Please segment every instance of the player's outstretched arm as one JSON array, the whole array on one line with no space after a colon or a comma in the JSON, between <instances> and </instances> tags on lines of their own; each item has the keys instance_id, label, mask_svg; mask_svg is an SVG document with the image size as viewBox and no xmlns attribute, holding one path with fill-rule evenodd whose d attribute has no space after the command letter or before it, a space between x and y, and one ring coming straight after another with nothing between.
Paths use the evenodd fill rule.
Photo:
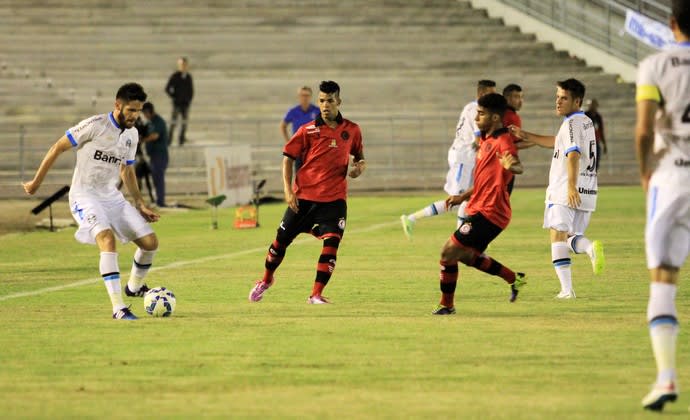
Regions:
<instances>
[{"instance_id":1,"label":"player's outstretched arm","mask_svg":"<svg viewBox=\"0 0 690 420\"><path fill-rule=\"evenodd\" d=\"M474 187L470 187L462 193L458 195L453 195L446 198L445 202L446 208L450 208L451 206L458 205L470 198L473 192Z\"/></svg>"},{"instance_id":2,"label":"player's outstretched arm","mask_svg":"<svg viewBox=\"0 0 690 420\"><path fill-rule=\"evenodd\" d=\"M284 194L285 200L291 210L292 209L297 214L299 210L298 201L292 187L293 165L294 161L295 160L287 156L284 156L283 161L283 165L282 170L283 178Z\"/></svg>"},{"instance_id":3,"label":"player's outstretched arm","mask_svg":"<svg viewBox=\"0 0 690 420\"><path fill-rule=\"evenodd\" d=\"M647 191L649 179L651 174L653 163L654 118L658 108L657 102L650 100L637 101L637 117L635 138L637 159L638 159L642 188Z\"/></svg>"},{"instance_id":4,"label":"player's outstretched arm","mask_svg":"<svg viewBox=\"0 0 690 420\"><path fill-rule=\"evenodd\" d=\"M70 140L65 135L60 138L49 150L42 161L33 179L29 182L23 183L23 187L27 194L33 195L38 190L49 170L57 159L60 154L72 147Z\"/></svg>"},{"instance_id":5,"label":"player's outstretched arm","mask_svg":"<svg viewBox=\"0 0 690 420\"><path fill-rule=\"evenodd\" d=\"M522 130L521 128L514 125L508 127L512 135L518 138L528 142L536 144L542 147L553 148L555 144L555 136L545 136L532 133Z\"/></svg>"},{"instance_id":6,"label":"player's outstretched arm","mask_svg":"<svg viewBox=\"0 0 690 420\"><path fill-rule=\"evenodd\" d=\"M122 180L126 186L135 203L135 207L148 222L157 222L161 216L146 206L142 195L139 189L134 168L134 165L121 165L120 175Z\"/></svg>"},{"instance_id":7,"label":"player's outstretched arm","mask_svg":"<svg viewBox=\"0 0 690 420\"><path fill-rule=\"evenodd\" d=\"M519 149L520 150L530 148L534 146L536 146L536 144L528 141L522 140L520 140L515 144L518 150Z\"/></svg>"}]
</instances>

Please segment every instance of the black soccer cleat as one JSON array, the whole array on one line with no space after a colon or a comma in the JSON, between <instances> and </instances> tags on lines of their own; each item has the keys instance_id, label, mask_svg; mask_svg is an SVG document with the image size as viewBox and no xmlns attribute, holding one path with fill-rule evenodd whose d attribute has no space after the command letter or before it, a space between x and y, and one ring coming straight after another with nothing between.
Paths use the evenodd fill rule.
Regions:
<instances>
[{"instance_id":1,"label":"black soccer cleat","mask_svg":"<svg viewBox=\"0 0 690 420\"><path fill-rule=\"evenodd\" d=\"M114 313L112 317L116 320L136 320L139 318L133 314L129 308L130 307L125 307Z\"/></svg>"},{"instance_id":2,"label":"black soccer cleat","mask_svg":"<svg viewBox=\"0 0 690 420\"><path fill-rule=\"evenodd\" d=\"M134 292L130 290L128 285L126 285L125 290L125 292L126 296L131 297L142 297L150 290L147 286L145 283L138 291Z\"/></svg>"},{"instance_id":3,"label":"black soccer cleat","mask_svg":"<svg viewBox=\"0 0 690 420\"><path fill-rule=\"evenodd\" d=\"M453 315L456 313L456 309L453 307L447 307L439 304L433 312L432 310L432 315Z\"/></svg>"},{"instance_id":4,"label":"black soccer cleat","mask_svg":"<svg viewBox=\"0 0 690 420\"><path fill-rule=\"evenodd\" d=\"M510 302L515 302L519 294L519 290L527 284L526 280L526 276L524 273L516 272L516 277L514 282L511 286L511 291Z\"/></svg>"}]
</instances>

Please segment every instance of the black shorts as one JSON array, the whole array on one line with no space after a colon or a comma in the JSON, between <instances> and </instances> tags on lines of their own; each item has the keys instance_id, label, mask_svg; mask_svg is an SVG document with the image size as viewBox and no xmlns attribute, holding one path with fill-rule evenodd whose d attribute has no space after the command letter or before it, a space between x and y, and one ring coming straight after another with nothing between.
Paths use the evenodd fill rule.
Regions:
<instances>
[{"instance_id":1,"label":"black shorts","mask_svg":"<svg viewBox=\"0 0 690 420\"><path fill-rule=\"evenodd\" d=\"M331 202L317 202L300 199L298 201L299 211L296 213L288 207L285 213L277 231L277 237L280 242L286 245L290 244L300 233L309 233L313 231L319 237L336 236L340 238L344 235L347 213L347 205L345 200L338 200Z\"/></svg>"},{"instance_id":2,"label":"black shorts","mask_svg":"<svg viewBox=\"0 0 690 420\"><path fill-rule=\"evenodd\" d=\"M452 236L453 241L459 246L472 248L481 253L485 251L491 241L497 237L501 233L503 229L494 224L487 219L480 213L467 216L461 227L456 230Z\"/></svg>"}]
</instances>

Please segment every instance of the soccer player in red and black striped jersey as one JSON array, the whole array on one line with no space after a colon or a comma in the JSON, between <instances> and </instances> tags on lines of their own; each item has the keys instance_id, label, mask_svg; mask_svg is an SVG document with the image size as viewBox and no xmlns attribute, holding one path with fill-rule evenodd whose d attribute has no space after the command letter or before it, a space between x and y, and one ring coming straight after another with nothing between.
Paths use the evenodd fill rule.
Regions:
<instances>
[{"instance_id":1,"label":"soccer player in red and black striped jersey","mask_svg":"<svg viewBox=\"0 0 690 420\"><path fill-rule=\"evenodd\" d=\"M279 226L276 238L270 246L265 262L264 277L255 284L248 297L251 302L260 301L266 290L274 284L274 273L283 260L287 248L300 233L309 233L323 240L323 248L317 264L316 278L308 302L312 304L326 304L330 301L321 295L335 268L337 251L345 229L347 210L346 200L348 167L353 156L353 166L349 173L350 177L357 178L365 169L361 132L359 126L353 122L343 118L339 111L340 100L340 87L334 81L322 81L318 98L320 114L315 120L300 127L284 148L283 171L284 194L288 207ZM302 166L297 173L293 184L293 162L297 159L302 160Z\"/></svg>"},{"instance_id":2,"label":"soccer player in red and black striped jersey","mask_svg":"<svg viewBox=\"0 0 690 420\"><path fill-rule=\"evenodd\" d=\"M508 129L503 127L502 119L507 108L507 101L502 95L493 93L479 98L476 120L481 136L474 173L474 186L461 195L447 197L448 206L470 199L466 209L467 218L444 245L441 256L440 288L442 293L440 304L432 313L436 315L450 315L455 313L454 297L458 276L458 261L492 275L502 277L511 287L510 301L515 302L520 288L526 284L524 273L517 273L504 266L484 253L489 243L501 233L510 222L511 214L509 187L515 175L522 173L523 169L518 157L516 146Z\"/></svg>"}]
</instances>

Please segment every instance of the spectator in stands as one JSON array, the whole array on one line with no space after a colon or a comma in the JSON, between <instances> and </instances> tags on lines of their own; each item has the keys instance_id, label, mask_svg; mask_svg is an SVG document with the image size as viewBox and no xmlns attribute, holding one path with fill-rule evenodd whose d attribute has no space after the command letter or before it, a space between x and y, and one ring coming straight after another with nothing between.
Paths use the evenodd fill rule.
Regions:
<instances>
[{"instance_id":1,"label":"spectator in stands","mask_svg":"<svg viewBox=\"0 0 690 420\"><path fill-rule=\"evenodd\" d=\"M194 91L192 77L188 70L188 61L187 57L180 57L177 61L178 70L171 75L166 86L166 92L171 99L173 108L169 133L169 139L171 143L174 139L174 133L177 122L178 116L181 117L181 126L179 138L179 145L182 146L186 141L186 132L188 120L189 110L193 97Z\"/></svg>"},{"instance_id":2,"label":"spectator in stands","mask_svg":"<svg viewBox=\"0 0 690 420\"><path fill-rule=\"evenodd\" d=\"M596 171L598 172L603 148L603 154L607 154L607 147L605 138L603 118L598 111L598 101L594 98L588 101L588 109L585 113L593 122L595 131L596 147L596 155L597 157L595 161L596 167Z\"/></svg>"},{"instance_id":3,"label":"spectator in stands","mask_svg":"<svg viewBox=\"0 0 690 420\"><path fill-rule=\"evenodd\" d=\"M316 119L320 112L319 108L311 102L313 95L311 87L303 86L298 91L298 104L288 110L280 125L281 132L286 143L290 140L291 136L294 135L301 126ZM298 157L296 157L294 168L295 173L302 165L302 160ZM288 135L287 125L291 125L291 135Z\"/></svg>"},{"instance_id":4,"label":"spectator in stands","mask_svg":"<svg viewBox=\"0 0 690 420\"><path fill-rule=\"evenodd\" d=\"M168 144L166 123L160 115L156 114L153 103L147 102L143 105L142 112L148 121L147 130L147 135L142 140L145 145L147 155L149 155L151 172L156 193L156 203L158 207L166 207L165 194L165 174L168 164Z\"/></svg>"}]
</instances>

